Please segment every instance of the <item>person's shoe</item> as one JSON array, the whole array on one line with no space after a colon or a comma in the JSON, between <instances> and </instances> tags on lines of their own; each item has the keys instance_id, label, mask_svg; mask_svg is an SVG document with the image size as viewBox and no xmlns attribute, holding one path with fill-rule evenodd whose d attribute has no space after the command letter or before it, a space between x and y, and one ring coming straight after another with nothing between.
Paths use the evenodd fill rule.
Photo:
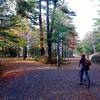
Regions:
<instances>
[{"instance_id":1,"label":"person's shoe","mask_svg":"<svg viewBox=\"0 0 100 100\"><path fill-rule=\"evenodd\" d=\"M82 81L80 84L81 85L83 85Z\"/></svg>"}]
</instances>

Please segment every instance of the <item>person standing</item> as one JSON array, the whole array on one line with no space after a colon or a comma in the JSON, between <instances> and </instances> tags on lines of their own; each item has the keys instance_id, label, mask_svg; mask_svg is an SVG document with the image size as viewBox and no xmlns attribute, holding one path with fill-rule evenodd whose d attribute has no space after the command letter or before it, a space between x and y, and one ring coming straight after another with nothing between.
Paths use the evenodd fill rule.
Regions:
<instances>
[{"instance_id":1,"label":"person standing","mask_svg":"<svg viewBox=\"0 0 100 100\"><path fill-rule=\"evenodd\" d=\"M90 80L88 72L89 68L89 65L85 62L88 61L85 56L85 54L83 54L82 53L81 58L79 62L79 67L81 67L80 72L80 85L83 85L83 77L85 73L85 76L88 80L90 84Z\"/></svg>"}]
</instances>

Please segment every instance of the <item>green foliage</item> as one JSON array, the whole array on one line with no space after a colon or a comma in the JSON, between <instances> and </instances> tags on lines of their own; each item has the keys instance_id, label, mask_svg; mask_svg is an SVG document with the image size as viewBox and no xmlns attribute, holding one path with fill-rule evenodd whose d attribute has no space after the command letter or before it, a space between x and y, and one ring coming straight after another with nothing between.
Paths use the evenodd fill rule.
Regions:
<instances>
[{"instance_id":1,"label":"green foliage","mask_svg":"<svg viewBox=\"0 0 100 100\"><path fill-rule=\"evenodd\" d=\"M82 43L78 43L76 49L79 54L82 52L83 52L83 47Z\"/></svg>"},{"instance_id":2,"label":"green foliage","mask_svg":"<svg viewBox=\"0 0 100 100\"><path fill-rule=\"evenodd\" d=\"M94 28L95 26L95 28L93 33L95 37L95 41L94 39L95 43L97 53L98 52L100 52L100 17L96 18L95 19Z\"/></svg>"},{"instance_id":3,"label":"green foliage","mask_svg":"<svg viewBox=\"0 0 100 100\"><path fill-rule=\"evenodd\" d=\"M21 37L18 37L18 45L22 47L24 47L26 44L25 38Z\"/></svg>"},{"instance_id":4,"label":"green foliage","mask_svg":"<svg viewBox=\"0 0 100 100\"><path fill-rule=\"evenodd\" d=\"M59 37L59 39L64 41L68 35L73 34L71 33L76 34L74 33L75 29L74 26L67 21L70 20L60 9L57 9L54 16L56 16L54 18L53 29L54 27L53 36L52 37L53 41L57 41L58 35Z\"/></svg>"},{"instance_id":5,"label":"green foliage","mask_svg":"<svg viewBox=\"0 0 100 100\"><path fill-rule=\"evenodd\" d=\"M86 38L79 43L78 43L77 47L77 51L79 54L84 52L85 53L89 55L89 54L93 53L93 44L90 38L90 37L87 36Z\"/></svg>"},{"instance_id":6,"label":"green foliage","mask_svg":"<svg viewBox=\"0 0 100 100\"><path fill-rule=\"evenodd\" d=\"M39 61L39 56L34 56L34 60L36 61Z\"/></svg>"},{"instance_id":7,"label":"green foliage","mask_svg":"<svg viewBox=\"0 0 100 100\"><path fill-rule=\"evenodd\" d=\"M21 0L17 2L17 9L16 7L17 11L17 14L19 14L23 16L23 17L27 16L28 12L33 12L34 4L34 0L26 0L28 1L24 0Z\"/></svg>"},{"instance_id":8,"label":"green foliage","mask_svg":"<svg viewBox=\"0 0 100 100\"><path fill-rule=\"evenodd\" d=\"M64 6L61 7L61 11L64 13L70 18L70 16L75 16L75 12L71 11L68 7L64 5Z\"/></svg>"},{"instance_id":9,"label":"green foliage","mask_svg":"<svg viewBox=\"0 0 100 100\"><path fill-rule=\"evenodd\" d=\"M86 54L91 54L93 52L93 48L92 43L87 42L89 41L84 41L86 42L83 42L83 52L88 53Z\"/></svg>"},{"instance_id":10,"label":"green foliage","mask_svg":"<svg viewBox=\"0 0 100 100\"><path fill-rule=\"evenodd\" d=\"M38 22L40 14L39 9L39 1L46 1L44 0L5 0L0 6L0 30L3 30L1 31L0 32L0 45L1 47L4 46L10 47L15 46L20 48L21 47L27 47L27 43L29 47L30 45L31 47L32 48L38 48L39 51L40 47L40 43L39 41L41 40L39 36L39 30L36 26L40 24ZM51 11L51 13L49 12L47 13L51 16L47 15L50 19L49 23L47 25L50 24L48 33L50 33L48 37L47 35L48 34L44 34L45 38L47 36L48 38L51 34L51 37L47 39L49 40L53 43L57 42L58 36L61 43L61 41L66 41L67 36L71 35L69 34L74 34L74 26L70 23L67 21L71 20L70 15L71 15L71 11L66 7L61 5L64 3L62 1L64 0L49 0L49 4L48 5ZM44 28L43 32L47 33L46 32L46 24L45 19L44 22ZM16 8L12 10L10 6L10 4L13 4L15 7ZM38 31L33 30L33 26L34 28ZM43 9L46 11L48 9ZM45 7L46 8L46 5L44 5ZM53 7L53 8L51 7L52 5ZM27 34L27 35L25 34L26 32ZM45 46L47 43L46 41L46 43ZM13 48L12 50L14 50ZM18 52L17 50L16 52ZM43 37L42 38L43 40Z\"/></svg>"},{"instance_id":11,"label":"green foliage","mask_svg":"<svg viewBox=\"0 0 100 100\"><path fill-rule=\"evenodd\" d=\"M25 45L25 39L21 37L16 36L15 34L2 31L0 33L0 37L2 37L2 39L0 39L0 46L6 46L9 45L7 46L13 45L17 45L15 46L20 45L21 46Z\"/></svg>"},{"instance_id":12,"label":"green foliage","mask_svg":"<svg viewBox=\"0 0 100 100\"><path fill-rule=\"evenodd\" d=\"M99 52L100 52L100 42L96 43L96 51Z\"/></svg>"}]
</instances>

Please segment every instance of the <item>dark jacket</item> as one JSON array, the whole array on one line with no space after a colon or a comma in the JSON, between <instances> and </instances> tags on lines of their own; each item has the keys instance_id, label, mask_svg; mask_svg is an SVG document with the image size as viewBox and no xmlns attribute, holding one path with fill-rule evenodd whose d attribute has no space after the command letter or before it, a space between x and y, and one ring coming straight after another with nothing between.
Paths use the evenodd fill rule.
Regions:
<instances>
[{"instance_id":1,"label":"dark jacket","mask_svg":"<svg viewBox=\"0 0 100 100\"><path fill-rule=\"evenodd\" d=\"M85 67L85 59L80 59L80 64L83 66L81 67Z\"/></svg>"}]
</instances>

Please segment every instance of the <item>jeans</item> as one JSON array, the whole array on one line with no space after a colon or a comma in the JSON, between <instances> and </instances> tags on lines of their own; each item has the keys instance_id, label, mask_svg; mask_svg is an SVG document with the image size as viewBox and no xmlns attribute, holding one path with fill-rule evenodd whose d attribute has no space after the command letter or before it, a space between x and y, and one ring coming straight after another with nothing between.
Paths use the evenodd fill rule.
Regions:
<instances>
[{"instance_id":1,"label":"jeans","mask_svg":"<svg viewBox=\"0 0 100 100\"><path fill-rule=\"evenodd\" d=\"M88 75L88 70L84 69L86 68L81 68L80 73L80 82L83 82L83 77L85 72L85 76L88 80L90 83L89 73Z\"/></svg>"}]
</instances>

